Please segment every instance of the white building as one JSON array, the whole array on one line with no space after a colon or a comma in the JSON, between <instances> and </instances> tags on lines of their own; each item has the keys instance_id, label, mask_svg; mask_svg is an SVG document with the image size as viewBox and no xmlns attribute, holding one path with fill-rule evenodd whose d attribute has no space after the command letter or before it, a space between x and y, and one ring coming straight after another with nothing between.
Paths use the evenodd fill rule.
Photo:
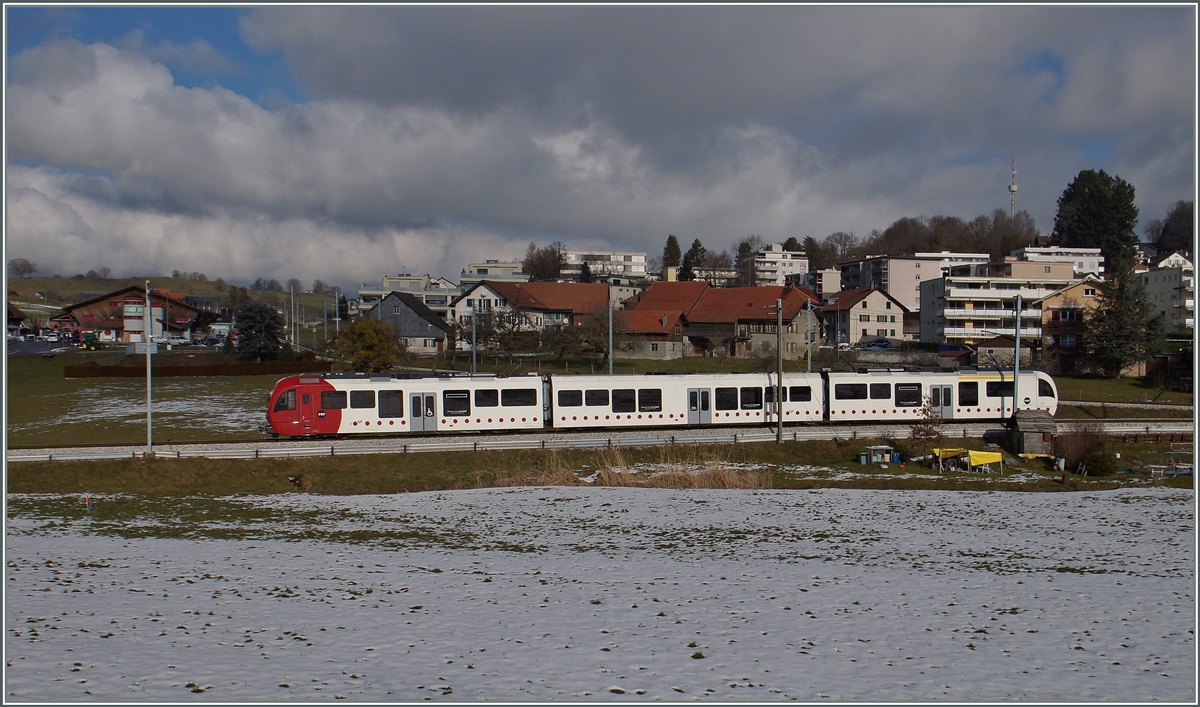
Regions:
<instances>
[{"instance_id":1,"label":"white building","mask_svg":"<svg viewBox=\"0 0 1200 707\"><path fill-rule=\"evenodd\" d=\"M1187 260L1177 253L1162 262L1187 263L1171 267L1157 267L1138 274L1147 298L1163 318L1163 330L1170 333L1194 329L1194 269Z\"/></svg>"},{"instance_id":2,"label":"white building","mask_svg":"<svg viewBox=\"0 0 1200 707\"><path fill-rule=\"evenodd\" d=\"M842 290L841 281L841 271L837 269L827 269L807 272L798 283L816 293L819 301Z\"/></svg>"},{"instance_id":3,"label":"white building","mask_svg":"<svg viewBox=\"0 0 1200 707\"><path fill-rule=\"evenodd\" d=\"M403 292L415 296L427 307L444 317L454 299L461 294L460 288L448 279L429 275L398 274L394 276L383 276L380 289L376 289L364 284L360 287L355 312L367 311L391 292Z\"/></svg>"},{"instance_id":4,"label":"white building","mask_svg":"<svg viewBox=\"0 0 1200 707\"><path fill-rule=\"evenodd\" d=\"M647 252L632 251L564 250L564 261L560 273L561 279L578 281L584 262L587 263L593 277L606 279L621 278L628 280L644 280L646 275Z\"/></svg>"},{"instance_id":5,"label":"white building","mask_svg":"<svg viewBox=\"0 0 1200 707\"><path fill-rule=\"evenodd\" d=\"M882 255L867 256L863 259L839 263L842 289L876 288L891 295L911 311L921 310L921 287L924 282L940 278L952 267L967 265L985 265L991 260L987 253L960 253L943 251L900 256Z\"/></svg>"},{"instance_id":6,"label":"white building","mask_svg":"<svg viewBox=\"0 0 1200 707\"><path fill-rule=\"evenodd\" d=\"M756 286L784 286L790 276L802 277L809 272L809 262L805 252L801 251L785 251L782 244L776 243L765 247L756 253L754 259Z\"/></svg>"},{"instance_id":7,"label":"white building","mask_svg":"<svg viewBox=\"0 0 1200 707\"><path fill-rule=\"evenodd\" d=\"M1090 274L1098 276L1105 272L1104 261L1100 248L1089 248L1081 247L1071 248L1055 246L1045 247L1027 247L1012 251L1011 255L1021 260L1033 262L1054 262L1058 263L1067 262L1072 263L1073 269L1076 275L1081 277Z\"/></svg>"},{"instance_id":8,"label":"white building","mask_svg":"<svg viewBox=\"0 0 1200 707\"><path fill-rule=\"evenodd\" d=\"M530 277L528 273L523 272L523 262L501 261L494 259L490 259L480 263L471 263L460 273L460 291L465 292L473 286L484 280L507 282L527 282Z\"/></svg>"}]
</instances>

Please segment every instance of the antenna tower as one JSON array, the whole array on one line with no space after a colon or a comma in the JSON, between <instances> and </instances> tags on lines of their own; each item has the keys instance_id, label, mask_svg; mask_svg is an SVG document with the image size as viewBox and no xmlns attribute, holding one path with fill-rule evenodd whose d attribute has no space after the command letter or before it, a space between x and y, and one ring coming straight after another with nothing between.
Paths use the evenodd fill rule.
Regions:
<instances>
[{"instance_id":1,"label":"antenna tower","mask_svg":"<svg viewBox=\"0 0 1200 707\"><path fill-rule=\"evenodd\" d=\"M1012 173L1012 180L1008 188L1010 195L1010 221L1012 221L1015 216L1015 207L1017 190L1018 188L1016 180L1017 171L1015 167L1015 159L1013 159L1011 163Z\"/></svg>"}]
</instances>

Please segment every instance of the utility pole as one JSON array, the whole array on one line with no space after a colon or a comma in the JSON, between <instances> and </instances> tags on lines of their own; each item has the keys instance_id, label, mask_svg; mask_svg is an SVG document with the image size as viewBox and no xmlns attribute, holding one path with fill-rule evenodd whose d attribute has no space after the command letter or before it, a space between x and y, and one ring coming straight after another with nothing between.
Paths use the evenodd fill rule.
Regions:
<instances>
[{"instance_id":1,"label":"utility pole","mask_svg":"<svg viewBox=\"0 0 1200 707\"><path fill-rule=\"evenodd\" d=\"M1020 354L1020 335L1022 298L1018 294L1014 299L1016 311L1016 316L1014 322L1015 327L1014 332L1015 345L1014 356L1013 403L1013 413L1014 419L1019 408L1019 388Z\"/></svg>"},{"instance_id":2,"label":"utility pole","mask_svg":"<svg viewBox=\"0 0 1200 707\"><path fill-rule=\"evenodd\" d=\"M475 374L477 370L477 337L476 314L476 309L473 301L469 302L471 306L472 338L472 374Z\"/></svg>"},{"instance_id":3,"label":"utility pole","mask_svg":"<svg viewBox=\"0 0 1200 707\"><path fill-rule=\"evenodd\" d=\"M812 372L812 354L811 350L812 340L812 300L806 300L806 344L807 370L808 374Z\"/></svg>"},{"instance_id":4,"label":"utility pole","mask_svg":"<svg viewBox=\"0 0 1200 707\"><path fill-rule=\"evenodd\" d=\"M613 351L614 347L613 343L614 339L613 334L613 305L611 295L608 300L608 310L609 358L609 375L612 376L614 364L613 359Z\"/></svg>"},{"instance_id":5,"label":"utility pole","mask_svg":"<svg viewBox=\"0 0 1200 707\"><path fill-rule=\"evenodd\" d=\"M783 320L782 299L777 299L777 372L776 387L774 399L777 419L777 444L783 444L782 384L783 366L784 359L783 352Z\"/></svg>"},{"instance_id":6,"label":"utility pole","mask_svg":"<svg viewBox=\"0 0 1200 707\"><path fill-rule=\"evenodd\" d=\"M147 430L146 459L152 458L153 454L152 447L152 345L152 306L150 280L145 280L145 289L146 308L144 317L146 330L144 340L146 359L146 418Z\"/></svg>"}]
</instances>

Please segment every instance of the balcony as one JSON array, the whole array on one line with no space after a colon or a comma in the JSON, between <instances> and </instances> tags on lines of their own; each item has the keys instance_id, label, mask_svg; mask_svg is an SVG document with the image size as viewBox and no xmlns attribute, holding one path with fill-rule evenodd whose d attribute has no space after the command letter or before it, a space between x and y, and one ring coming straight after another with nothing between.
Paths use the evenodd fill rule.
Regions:
<instances>
[{"instance_id":1,"label":"balcony","mask_svg":"<svg viewBox=\"0 0 1200 707\"><path fill-rule=\"evenodd\" d=\"M942 331L945 337L952 337L989 338L995 336L1006 336L1011 337L1015 336L1015 330L1011 328L986 328L945 327ZM1022 339L1041 338L1042 332L1041 327L1022 327L1020 332Z\"/></svg>"}]
</instances>

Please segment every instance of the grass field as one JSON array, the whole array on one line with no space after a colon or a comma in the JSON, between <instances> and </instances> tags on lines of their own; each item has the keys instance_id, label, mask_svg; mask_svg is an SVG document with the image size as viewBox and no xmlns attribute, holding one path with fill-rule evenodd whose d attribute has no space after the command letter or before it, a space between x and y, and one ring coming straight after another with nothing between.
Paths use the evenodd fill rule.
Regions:
<instances>
[{"instance_id":1,"label":"grass field","mask_svg":"<svg viewBox=\"0 0 1200 707\"><path fill-rule=\"evenodd\" d=\"M620 450L521 451L307 458L286 460L218 460L202 459L114 460L79 462L31 462L9 465L7 481L9 493L119 493L168 496L194 494L217 495L280 493L385 494L501 486L582 485L585 476L598 485L791 489L836 488L1048 491L1099 490L1149 483L1148 476L1072 477L1066 485L1040 461L1023 462L1020 468L1006 468L1006 475L940 474L920 465L858 465L858 454L879 440L861 440L839 445L833 442L802 442L666 447ZM1169 461L1169 444L1122 445L1122 462L1132 468ZM1191 488L1191 477L1168 480L1168 485ZM906 454L912 452L901 439L887 442ZM966 440L964 446L983 449L982 440ZM656 484L649 478L656 474L663 480Z\"/></svg>"}]
</instances>

